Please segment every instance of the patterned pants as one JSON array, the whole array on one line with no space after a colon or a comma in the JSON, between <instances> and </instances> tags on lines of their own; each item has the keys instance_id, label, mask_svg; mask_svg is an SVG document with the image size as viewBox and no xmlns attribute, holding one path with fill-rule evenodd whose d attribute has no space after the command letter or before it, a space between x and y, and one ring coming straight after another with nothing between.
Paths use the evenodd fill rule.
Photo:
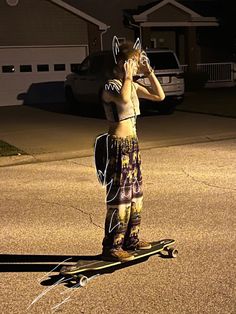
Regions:
<instances>
[{"instance_id":1,"label":"patterned pants","mask_svg":"<svg viewBox=\"0 0 236 314\"><path fill-rule=\"evenodd\" d=\"M101 182L106 185L106 197L107 211L105 223L105 236L103 240L103 250L135 245L139 241L138 238L140 227L143 196L142 186L141 163L138 141L137 137L129 136L121 138L112 135L108 135L98 143L97 152L95 150L95 158L97 170L102 169L103 178L99 177Z\"/></svg>"}]
</instances>

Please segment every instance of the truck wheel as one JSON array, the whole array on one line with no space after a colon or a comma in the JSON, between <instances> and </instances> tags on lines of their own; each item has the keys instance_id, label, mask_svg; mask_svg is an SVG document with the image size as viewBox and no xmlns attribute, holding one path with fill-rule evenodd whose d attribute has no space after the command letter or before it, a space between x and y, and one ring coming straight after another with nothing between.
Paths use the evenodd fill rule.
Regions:
<instances>
[{"instance_id":1,"label":"truck wheel","mask_svg":"<svg viewBox=\"0 0 236 314\"><path fill-rule=\"evenodd\" d=\"M164 105L157 108L157 109L160 114L164 114L166 115L171 114L175 111L176 107L176 105L170 105L166 104Z\"/></svg>"},{"instance_id":2,"label":"truck wheel","mask_svg":"<svg viewBox=\"0 0 236 314\"><path fill-rule=\"evenodd\" d=\"M79 105L75 98L72 90L71 87L67 86L65 89L65 98L68 105L69 112L70 111L72 112L79 111Z\"/></svg>"}]
</instances>

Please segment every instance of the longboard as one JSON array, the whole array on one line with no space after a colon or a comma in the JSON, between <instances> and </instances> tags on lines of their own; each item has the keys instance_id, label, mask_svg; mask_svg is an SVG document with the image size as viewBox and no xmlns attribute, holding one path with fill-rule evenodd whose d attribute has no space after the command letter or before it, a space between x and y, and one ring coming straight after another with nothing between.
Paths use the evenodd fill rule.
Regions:
<instances>
[{"instance_id":1,"label":"longboard","mask_svg":"<svg viewBox=\"0 0 236 314\"><path fill-rule=\"evenodd\" d=\"M168 252L168 256L173 258L177 257L178 253L177 249L171 246L176 242L172 239L164 239L156 242L151 242L152 247L150 249L142 250L129 251L134 255L134 259L131 261L127 261L123 262L119 261L107 261L103 260L101 255L101 259L95 260L79 260L75 265L67 266L63 266L60 271L60 274L64 276L70 276L77 281L78 281L81 286L85 286L88 282L88 277L82 274L83 272L94 271L103 269L126 263L130 263L135 260L155 254L164 250Z\"/></svg>"}]
</instances>

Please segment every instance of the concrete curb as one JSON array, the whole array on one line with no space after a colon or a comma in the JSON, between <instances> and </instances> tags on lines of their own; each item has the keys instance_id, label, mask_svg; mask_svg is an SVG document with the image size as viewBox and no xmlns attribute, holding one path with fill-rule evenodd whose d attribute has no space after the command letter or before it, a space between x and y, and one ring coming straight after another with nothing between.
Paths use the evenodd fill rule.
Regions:
<instances>
[{"instance_id":1,"label":"concrete curb","mask_svg":"<svg viewBox=\"0 0 236 314\"><path fill-rule=\"evenodd\" d=\"M86 157L94 155L93 154L93 148L86 150L73 151L63 152L58 152L46 153L31 155L12 156L8 157L0 157L0 167L3 167L16 165L29 164L33 163L46 162L63 160Z\"/></svg>"},{"instance_id":2,"label":"concrete curb","mask_svg":"<svg viewBox=\"0 0 236 314\"><path fill-rule=\"evenodd\" d=\"M198 114L208 115L213 116L219 117L228 118L236 119L236 115L234 114L229 114L217 113L206 111L198 111L197 109L185 108L187 109L176 108L176 111L183 112Z\"/></svg>"},{"instance_id":3,"label":"concrete curb","mask_svg":"<svg viewBox=\"0 0 236 314\"><path fill-rule=\"evenodd\" d=\"M15 165L20 164L31 163L35 162L35 160L33 156L29 155L17 155L15 156L6 156L0 157L0 167Z\"/></svg>"},{"instance_id":4,"label":"concrete curb","mask_svg":"<svg viewBox=\"0 0 236 314\"><path fill-rule=\"evenodd\" d=\"M186 138L176 139L172 139L153 142L140 143L140 148L143 150L151 149L161 147L159 148L174 146L186 145L200 143L204 143L217 141L228 140L236 139L236 132L234 133L216 134L212 134L203 136L199 136Z\"/></svg>"},{"instance_id":5,"label":"concrete curb","mask_svg":"<svg viewBox=\"0 0 236 314\"><path fill-rule=\"evenodd\" d=\"M0 167L6 167L10 166L28 164L44 162L56 161L87 157L91 157L94 155L94 151L93 147L89 148L91 149L74 151L62 152L56 152L39 154L31 155L20 155L14 156L0 157ZM140 142L140 149L145 150L157 148L161 148L173 146L187 145L191 144L212 142L216 141L229 140L236 139L236 132L233 133L215 134L185 138L173 139L157 141L147 142Z\"/></svg>"}]
</instances>

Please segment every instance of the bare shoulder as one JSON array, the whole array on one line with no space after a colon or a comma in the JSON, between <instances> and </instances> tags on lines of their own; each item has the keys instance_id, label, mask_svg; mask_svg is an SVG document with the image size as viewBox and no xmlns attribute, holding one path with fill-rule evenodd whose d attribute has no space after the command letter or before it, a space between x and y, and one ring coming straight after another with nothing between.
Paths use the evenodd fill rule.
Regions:
<instances>
[{"instance_id":1,"label":"bare shoulder","mask_svg":"<svg viewBox=\"0 0 236 314\"><path fill-rule=\"evenodd\" d=\"M109 92L111 93L113 92L117 92L119 93L121 89L122 85L122 83L117 79L110 79L112 80L108 80L105 84L104 89Z\"/></svg>"},{"instance_id":2,"label":"bare shoulder","mask_svg":"<svg viewBox=\"0 0 236 314\"><path fill-rule=\"evenodd\" d=\"M110 79L112 80L109 80L105 83L102 95L102 99L106 102L117 101L118 97L119 99L120 92L122 85L122 84L119 80L115 79Z\"/></svg>"}]
</instances>

